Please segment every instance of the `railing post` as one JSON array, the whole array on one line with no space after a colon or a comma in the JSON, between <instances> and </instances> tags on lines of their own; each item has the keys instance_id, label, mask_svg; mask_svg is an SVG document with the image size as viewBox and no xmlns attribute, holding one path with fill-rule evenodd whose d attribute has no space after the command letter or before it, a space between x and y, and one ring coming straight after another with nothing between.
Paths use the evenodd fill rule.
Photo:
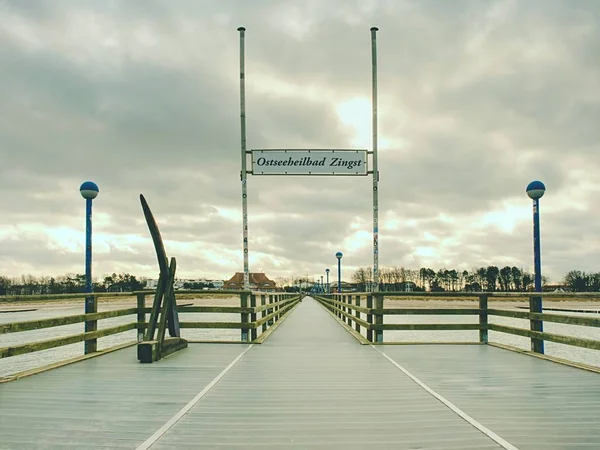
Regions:
<instances>
[{"instance_id":1,"label":"railing post","mask_svg":"<svg viewBox=\"0 0 600 450\"><path fill-rule=\"evenodd\" d=\"M273 294L269 294L269 300L268 302L270 306L273 302ZM273 325L274 321L274 320L272 317L268 322L269 326ZM274 309L272 308L267 309L268 313L269 314L273 313Z\"/></svg>"},{"instance_id":2,"label":"railing post","mask_svg":"<svg viewBox=\"0 0 600 450\"><path fill-rule=\"evenodd\" d=\"M373 295L368 293L367 298L367 307L370 311L373 307ZM367 339L369 342L373 342L373 330L369 328L368 330L367 328ZM367 313L367 323L370 325L374 324L373 323L373 316L371 313Z\"/></svg>"},{"instance_id":3,"label":"railing post","mask_svg":"<svg viewBox=\"0 0 600 450\"><path fill-rule=\"evenodd\" d=\"M278 304L276 307L275 305L275 310L277 313L275 316L275 322L279 321L280 317L279 310L280 310L280 306ZM282 298L280 294L274 294L275 298L275 302L278 303L282 300Z\"/></svg>"},{"instance_id":4,"label":"railing post","mask_svg":"<svg viewBox=\"0 0 600 450\"><path fill-rule=\"evenodd\" d=\"M349 316L352 315L352 303L353 295L348 295L347 298L347 311L346 311ZM352 321L351 317L347 317L347 322L349 326L352 326Z\"/></svg>"},{"instance_id":5,"label":"railing post","mask_svg":"<svg viewBox=\"0 0 600 450\"><path fill-rule=\"evenodd\" d=\"M85 298L85 314L90 314L97 313L97 296L91 295ZM84 341L84 354L88 354L93 353L97 351L97 339L89 339ZM97 320L91 320L85 322L84 330L86 333L91 332L97 331Z\"/></svg>"},{"instance_id":6,"label":"railing post","mask_svg":"<svg viewBox=\"0 0 600 450\"><path fill-rule=\"evenodd\" d=\"M543 313L542 300L542 296L529 296L529 305L530 313ZM534 353L544 354L544 342L542 339L531 337L531 349ZM539 319L530 319L530 330L532 331L543 332L543 321Z\"/></svg>"},{"instance_id":7,"label":"railing post","mask_svg":"<svg viewBox=\"0 0 600 450\"><path fill-rule=\"evenodd\" d=\"M253 308L253 312L250 315L250 322L256 322L256 309L255 311L256 305L256 295L251 293L250 298L250 307ZM257 328L253 326L250 330L251 338L252 342L253 341L257 339Z\"/></svg>"},{"instance_id":8,"label":"railing post","mask_svg":"<svg viewBox=\"0 0 600 450\"><path fill-rule=\"evenodd\" d=\"M266 295L262 293L260 303L261 301L261 306L265 306L266 304ZM265 321L262 325L262 332L264 333L267 329L267 324ZM265 309L263 309L261 313L261 319L265 319L264 318L267 314Z\"/></svg>"},{"instance_id":9,"label":"railing post","mask_svg":"<svg viewBox=\"0 0 600 450\"><path fill-rule=\"evenodd\" d=\"M247 324L248 324L248 313L241 313L241 342L247 342L249 337L248 332ZM240 305L243 309L248 307L248 299L249 293L240 293Z\"/></svg>"},{"instance_id":10,"label":"railing post","mask_svg":"<svg viewBox=\"0 0 600 450\"><path fill-rule=\"evenodd\" d=\"M138 342L143 341L144 337L144 331L143 325L146 321L145 304L146 294L142 293L137 293L137 325L138 323L137 332L137 338Z\"/></svg>"},{"instance_id":11,"label":"railing post","mask_svg":"<svg viewBox=\"0 0 600 450\"><path fill-rule=\"evenodd\" d=\"M479 342L484 344L488 344L488 295L479 295L479 327L480 325L479 334Z\"/></svg>"},{"instance_id":12,"label":"railing post","mask_svg":"<svg viewBox=\"0 0 600 450\"><path fill-rule=\"evenodd\" d=\"M384 299L384 295L379 293L374 293L375 301L375 309L379 310L383 308ZM376 343L383 343L383 330L376 330ZM375 325L383 325L383 314L375 314Z\"/></svg>"},{"instance_id":13,"label":"railing post","mask_svg":"<svg viewBox=\"0 0 600 450\"><path fill-rule=\"evenodd\" d=\"M360 295L356 295L356 302L355 300L356 307L360 307L361 303L361 297ZM360 333L361 327L359 323L357 322L355 322L355 330L359 333ZM360 319L360 311L356 310L355 313L355 317L359 319Z\"/></svg>"}]
</instances>

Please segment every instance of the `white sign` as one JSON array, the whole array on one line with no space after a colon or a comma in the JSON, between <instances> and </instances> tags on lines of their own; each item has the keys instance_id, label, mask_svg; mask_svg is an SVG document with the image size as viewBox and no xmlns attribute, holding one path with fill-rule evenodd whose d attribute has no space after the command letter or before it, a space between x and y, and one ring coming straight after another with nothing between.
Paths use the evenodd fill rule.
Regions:
<instances>
[{"instance_id":1,"label":"white sign","mask_svg":"<svg viewBox=\"0 0 600 450\"><path fill-rule=\"evenodd\" d=\"M367 175L368 171L367 164L367 150L289 150L252 150L252 175L259 175Z\"/></svg>"}]
</instances>

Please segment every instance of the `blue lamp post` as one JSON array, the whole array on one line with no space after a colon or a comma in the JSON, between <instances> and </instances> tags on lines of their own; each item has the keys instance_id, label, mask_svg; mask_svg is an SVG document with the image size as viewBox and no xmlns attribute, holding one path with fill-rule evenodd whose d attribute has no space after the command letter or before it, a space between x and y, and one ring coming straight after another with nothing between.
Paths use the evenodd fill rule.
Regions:
<instances>
[{"instance_id":1,"label":"blue lamp post","mask_svg":"<svg viewBox=\"0 0 600 450\"><path fill-rule=\"evenodd\" d=\"M545 185L540 181L533 181L526 188L527 195L533 200L533 221L534 257L535 287L535 292L541 292L541 266L540 243L539 203L539 199L545 194Z\"/></svg>"},{"instance_id":2,"label":"blue lamp post","mask_svg":"<svg viewBox=\"0 0 600 450\"><path fill-rule=\"evenodd\" d=\"M329 274L330 270L328 267L326 270L326 293L328 294L330 293Z\"/></svg>"},{"instance_id":3,"label":"blue lamp post","mask_svg":"<svg viewBox=\"0 0 600 450\"><path fill-rule=\"evenodd\" d=\"M92 283L92 200L97 197L99 190L97 185L90 181L86 181L80 187L80 192L82 196L86 201L86 240L85 263L85 276L86 280L85 293L92 294ZM97 306L95 297L90 295L85 298L85 313L89 314L97 312ZM84 341L84 353L87 354L97 351L97 340L93 339ZM97 321L85 321L85 332L97 331Z\"/></svg>"},{"instance_id":4,"label":"blue lamp post","mask_svg":"<svg viewBox=\"0 0 600 450\"><path fill-rule=\"evenodd\" d=\"M337 252L336 255L335 255L338 261L338 293L340 293L342 292L341 281L341 260L343 256L342 252Z\"/></svg>"},{"instance_id":5,"label":"blue lamp post","mask_svg":"<svg viewBox=\"0 0 600 450\"><path fill-rule=\"evenodd\" d=\"M81 195L86 201L86 242L85 265L85 270L86 282L85 293L92 293L92 273L91 269L92 257L92 200L97 197L99 190L98 186L94 182L86 181L81 185L80 190Z\"/></svg>"},{"instance_id":6,"label":"blue lamp post","mask_svg":"<svg viewBox=\"0 0 600 450\"><path fill-rule=\"evenodd\" d=\"M532 181L526 188L527 195L533 200L533 230L534 252L534 288L535 292L542 292L541 266L540 233L539 200L544 194L546 189L544 184L540 181ZM542 313L542 297L530 297L530 312ZM540 339L532 338L531 341L532 351L544 354L544 341ZM543 332L543 325L542 321L536 320L530 320L530 330Z\"/></svg>"}]
</instances>

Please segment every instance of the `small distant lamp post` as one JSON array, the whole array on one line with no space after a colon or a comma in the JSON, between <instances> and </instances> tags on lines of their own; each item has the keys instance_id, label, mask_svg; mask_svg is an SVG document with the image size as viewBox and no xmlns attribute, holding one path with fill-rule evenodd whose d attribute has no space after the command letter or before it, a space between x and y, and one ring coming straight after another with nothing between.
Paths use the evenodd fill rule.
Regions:
<instances>
[{"instance_id":1,"label":"small distant lamp post","mask_svg":"<svg viewBox=\"0 0 600 450\"><path fill-rule=\"evenodd\" d=\"M320 278L320 282L321 292L323 293L325 292L324 288L323 279L323 275L321 275Z\"/></svg>"},{"instance_id":2,"label":"small distant lamp post","mask_svg":"<svg viewBox=\"0 0 600 450\"><path fill-rule=\"evenodd\" d=\"M533 200L533 226L534 260L534 288L535 292L542 292L541 266L540 233L539 200L544 194L546 189L544 184L540 181L532 181L526 188L527 195ZM542 313L542 297L530 297L530 312ZM531 338L531 346L533 351L539 353L544 353L544 341L540 339ZM530 330L543 332L543 322L539 320L530 320Z\"/></svg>"},{"instance_id":3,"label":"small distant lamp post","mask_svg":"<svg viewBox=\"0 0 600 450\"><path fill-rule=\"evenodd\" d=\"M86 201L86 239L85 262L85 281L86 279L85 293L91 294L93 290L92 285L92 200L97 197L99 190L98 186L94 182L86 181L80 187L80 192L82 196ZM89 295L85 300L85 314L97 312L97 305L94 296ZM97 350L97 339L86 340L84 344L84 350L85 354L92 353ZM96 321L85 322L85 332L97 331L97 325Z\"/></svg>"},{"instance_id":4,"label":"small distant lamp post","mask_svg":"<svg viewBox=\"0 0 600 450\"><path fill-rule=\"evenodd\" d=\"M326 270L326 292L328 295L330 290L329 275L330 270L328 267Z\"/></svg>"},{"instance_id":5,"label":"small distant lamp post","mask_svg":"<svg viewBox=\"0 0 600 450\"><path fill-rule=\"evenodd\" d=\"M335 255L338 261L338 293L340 293L342 292L341 281L341 260L343 256L342 252L337 252L336 255Z\"/></svg>"}]
</instances>

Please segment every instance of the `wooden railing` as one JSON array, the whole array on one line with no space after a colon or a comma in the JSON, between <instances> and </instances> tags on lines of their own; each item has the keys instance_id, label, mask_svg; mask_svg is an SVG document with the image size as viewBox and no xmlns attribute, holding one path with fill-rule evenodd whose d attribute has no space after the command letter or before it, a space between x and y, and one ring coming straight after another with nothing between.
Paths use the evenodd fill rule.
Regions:
<instances>
[{"instance_id":1,"label":"wooden railing","mask_svg":"<svg viewBox=\"0 0 600 450\"><path fill-rule=\"evenodd\" d=\"M600 301L600 294L580 293L464 293L460 292L426 293L387 292L383 293L350 293L319 295L315 298L349 327L356 332L359 339L365 329L366 342L378 344L384 343L384 330L479 330L479 343L488 343L488 330L514 335L529 337L531 341L531 351L544 354L544 340L584 348L600 350L600 340L588 339L543 332L543 322L550 322L589 327L600 327L600 318L575 316L542 312L542 299L556 298L574 300L585 298ZM410 297L416 299L422 298L442 300L449 297L454 297L478 299L478 307L448 308L384 308L384 297ZM462 316L473 315L478 316L478 322L462 323L429 323L413 324L385 323L384 317L393 315L455 315ZM487 307L489 299L525 298L529 300L529 311L519 311L491 308ZM530 329L489 323L489 316L505 317L530 320Z\"/></svg>"},{"instance_id":2,"label":"wooden railing","mask_svg":"<svg viewBox=\"0 0 600 450\"><path fill-rule=\"evenodd\" d=\"M94 302L96 312L99 297L137 297L137 305L133 307L108 311L18 322L0 324L0 334L23 332L57 327L79 323L84 323L84 332L39 341L0 347L0 359L55 348L84 341L84 354L92 354L97 352L97 339L136 329L138 330L138 342L143 337L143 330L147 327L146 314L151 312L151 308L146 305L146 297L155 295L153 291L141 291L132 293L115 293L79 294L44 295L0 297L0 302L10 302L20 306L35 301L72 300L79 299ZM299 294L279 293L267 293L243 291L183 291L176 293L176 297L195 295L199 298L216 294L236 296L240 297L240 306L178 306L179 315L187 313L212 313L216 314L231 313L240 314L240 322L200 322L180 321L181 328L212 329L241 329L240 342L253 342L260 343L267 335L270 327L274 325L300 301ZM135 315L131 322L98 330L98 322L105 319ZM103 350L107 351L124 345L120 344Z\"/></svg>"}]
</instances>

